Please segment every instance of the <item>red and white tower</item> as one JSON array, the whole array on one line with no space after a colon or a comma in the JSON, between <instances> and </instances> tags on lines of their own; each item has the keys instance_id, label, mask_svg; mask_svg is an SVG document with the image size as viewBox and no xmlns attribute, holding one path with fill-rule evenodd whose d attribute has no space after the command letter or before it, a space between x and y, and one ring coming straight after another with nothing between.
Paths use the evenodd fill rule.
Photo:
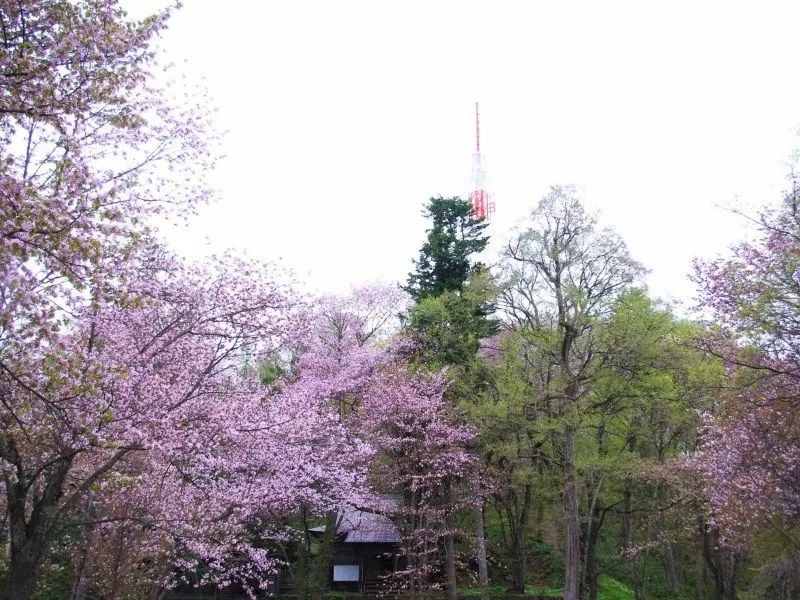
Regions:
<instances>
[{"instance_id":1,"label":"red and white tower","mask_svg":"<svg viewBox=\"0 0 800 600\"><path fill-rule=\"evenodd\" d=\"M479 106L476 101L475 107L476 143L476 151L473 156L473 190L470 195L473 215L476 219L484 219L489 220L492 214L495 210L495 205L485 188L485 174L483 166L483 159L480 147L480 131Z\"/></svg>"}]
</instances>

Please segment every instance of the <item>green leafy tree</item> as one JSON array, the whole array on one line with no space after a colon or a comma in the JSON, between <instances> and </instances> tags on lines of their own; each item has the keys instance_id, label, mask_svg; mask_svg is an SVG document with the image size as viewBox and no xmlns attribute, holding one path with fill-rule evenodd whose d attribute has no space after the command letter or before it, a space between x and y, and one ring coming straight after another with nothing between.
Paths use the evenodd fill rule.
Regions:
<instances>
[{"instance_id":1,"label":"green leafy tree","mask_svg":"<svg viewBox=\"0 0 800 600\"><path fill-rule=\"evenodd\" d=\"M674 469L664 467L668 461L694 447L700 411L706 408L719 388L722 372L719 362L694 347L699 328L696 324L676 319L669 310L650 299L643 290L634 289L620 296L610 317L598 324L597 333L601 362L583 408L586 434L579 446L578 465L583 491L583 513L581 535L581 580L588 599L596 598L599 573L605 568L626 574L638 599L656 588L664 590L669 598L678 598L686 589L687 572L696 565L694 545L697 513L685 498L684 488L676 483ZM618 548L627 558L623 567L607 549Z\"/></svg>"},{"instance_id":2,"label":"green leafy tree","mask_svg":"<svg viewBox=\"0 0 800 600\"><path fill-rule=\"evenodd\" d=\"M643 272L642 267L631 258L622 239L612 231L599 228L594 217L585 211L572 188L554 187L533 212L529 228L521 231L505 250L504 265L507 284L500 298L510 323L530 342L525 345L528 359L535 368L536 393L531 399L533 407L547 421L547 440L561 477L564 526L564 600L579 600L581 596L581 495L578 467L578 445L583 439L586 425L585 408L590 398L593 382L603 364L599 324L612 313L615 303Z\"/></svg>"},{"instance_id":3,"label":"green leafy tree","mask_svg":"<svg viewBox=\"0 0 800 600\"><path fill-rule=\"evenodd\" d=\"M545 371L533 367L529 361L536 361L536 356L530 352L529 340L521 331L509 330L494 339L490 354L488 371L474 399L464 405L471 423L479 424L479 440L484 466L491 475L492 503L498 518L489 522L491 534L489 541L493 550L508 567L513 593L524 593L527 578L530 554L532 521L537 519L546 505L554 504L558 500L550 491L557 487L556 476L553 472L551 455L546 444L545 432L536 417L534 398L539 397L540 379Z\"/></svg>"},{"instance_id":4,"label":"green leafy tree","mask_svg":"<svg viewBox=\"0 0 800 600\"><path fill-rule=\"evenodd\" d=\"M436 296L427 296L420 299L410 312L406 324L406 329L416 342L415 353L417 361L425 364L427 369L434 370L448 366L466 367L474 361L481 339L489 337L496 332L498 325L497 321L488 316L486 307L491 305L496 294L496 290L487 271L479 271L473 275L460 292L447 290Z\"/></svg>"}]
</instances>

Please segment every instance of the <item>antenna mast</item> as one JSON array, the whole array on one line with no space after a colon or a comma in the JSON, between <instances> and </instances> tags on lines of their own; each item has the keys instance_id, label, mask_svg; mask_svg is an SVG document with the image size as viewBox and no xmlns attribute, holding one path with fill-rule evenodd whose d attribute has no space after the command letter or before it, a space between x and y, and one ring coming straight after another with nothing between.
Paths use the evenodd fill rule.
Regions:
<instances>
[{"instance_id":1,"label":"antenna mast","mask_svg":"<svg viewBox=\"0 0 800 600\"><path fill-rule=\"evenodd\" d=\"M476 151L473 157L473 191L470 195L473 216L477 219L484 219L489 220L492 214L495 210L495 203L491 201L488 193L484 188L484 179L485 175L483 167L483 157L480 150L480 130L479 105L476 101L475 109L476 145Z\"/></svg>"},{"instance_id":2,"label":"antenna mast","mask_svg":"<svg viewBox=\"0 0 800 600\"><path fill-rule=\"evenodd\" d=\"M479 105L477 101L475 105L476 115L476 152L480 155L480 130L479 109Z\"/></svg>"}]
</instances>

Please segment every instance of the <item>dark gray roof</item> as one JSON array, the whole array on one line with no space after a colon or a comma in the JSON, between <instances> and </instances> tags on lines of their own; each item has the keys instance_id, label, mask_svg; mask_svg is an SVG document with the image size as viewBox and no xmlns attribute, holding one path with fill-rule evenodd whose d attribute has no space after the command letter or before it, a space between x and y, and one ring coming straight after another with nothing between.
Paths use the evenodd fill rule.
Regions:
<instances>
[{"instance_id":1,"label":"dark gray roof","mask_svg":"<svg viewBox=\"0 0 800 600\"><path fill-rule=\"evenodd\" d=\"M400 541L398 529L390 519L384 515L357 509L348 506L341 517L338 528L338 533L346 533L344 543L396 543Z\"/></svg>"},{"instance_id":2,"label":"dark gray roof","mask_svg":"<svg viewBox=\"0 0 800 600\"><path fill-rule=\"evenodd\" d=\"M398 530L394 523L386 515L348 505L339 511L337 533L345 534L343 543L399 543L400 539ZM381 499L381 510L389 510L397 506L396 498L389 497ZM310 529L313 531L321 533L325 531L325 525Z\"/></svg>"}]
</instances>

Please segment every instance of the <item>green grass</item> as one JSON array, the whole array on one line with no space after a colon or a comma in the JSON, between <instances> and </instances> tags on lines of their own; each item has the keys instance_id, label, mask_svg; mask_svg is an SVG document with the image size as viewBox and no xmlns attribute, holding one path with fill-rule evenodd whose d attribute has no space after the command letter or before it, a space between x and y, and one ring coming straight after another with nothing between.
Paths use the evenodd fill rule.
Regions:
<instances>
[{"instance_id":1,"label":"green grass","mask_svg":"<svg viewBox=\"0 0 800 600\"><path fill-rule=\"evenodd\" d=\"M608 576L601 576L598 585L598 600L634 600L634 595L632 590L622 583ZM563 593L563 588L534 586L528 585L525 589L525 595L532 595L561 597ZM459 596L463 598L470 598L479 596L481 591L477 588L463 588L459 590ZM497 597L510 596L505 588L496 586L488 590L490 597Z\"/></svg>"},{"instance_id":2,"label":"green grass","mask_svg":"<svg viewBox=\"0 0 800 600\"><path fill-rule=\"evenodd\" d=\"M561 597L563 594L563 589L554 587L543 587L539 586L533 587L529 585L525 588L526 595L554 596Z\"/></svg>"},{"instance_id":3,"label":"green grass","mask_svg":"<svg viewBox=\"0 0 800 600\"><path fill-rule=\"evenodd\" d=\"M634 594L632 590L618 581L610 577L602 576L598 583L598 600L634 600Z\"/></svg>"},{"instance_id":4,"label":"green grass","mask_svg":"<svg viewBox=\"0 0 800 600\"><path fill-rule=\"evenodd\" d=\"M633 591L622 583L608 576L601 576L598 583L598 600L634 600L634 595ZM526 588L526 593L545 595L559 595L563 593L563 589L559 588L542 587L540 588L533 588L529 593Z\"/></svg>"},{"instance_id":5,"label":"green grass","mask_svg":"<svg viewBox=\"0 0 800 600\"><path fill-rule=\"evenodd\" d=\"M601 576L598 583L598 600L634 600L634 594L632 590L622 583L608 576ZM564 593L562 588L546 587L534 587L526 586L526 594L535 595L552 595L559 596Z\"/></svg>"},{"instance_id":6,"label":"green grass","mask_svg":"<svg viewBox=\"0 0 800 600\"><path fill-rule=\"evenodd\" d=\"M480 597L480 588L459 588L459 597L469 598L474 597ZM491 597L496 597L505 595L507 593L506 589L501 586L496 586L488 589L488 595Z\"/></svg>"}]
</instances>

